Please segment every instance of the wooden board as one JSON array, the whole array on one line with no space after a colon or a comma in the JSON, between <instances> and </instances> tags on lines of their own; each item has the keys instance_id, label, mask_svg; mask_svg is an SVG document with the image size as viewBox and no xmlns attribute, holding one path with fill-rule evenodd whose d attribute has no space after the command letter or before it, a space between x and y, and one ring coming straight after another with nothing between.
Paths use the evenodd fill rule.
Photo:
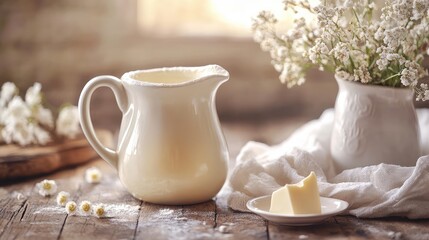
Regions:
<instances>
[{"instance_id":1,"label":"wooden board","mask_svg":"<svg viewBox=\"0 0 429 240\"><path fill-rule=\"evenodd\" d=\"M82 134L78 138L57 143L53 143L43 146L21 147L17 145L0 145L0 180L7 180L35 176L52 172L56 170L90 161L98 157L98 154L94 151ZM112 136L109 131L102 130L97 132L97 135L101 141L110 146L112 145Z\"/></svg>"}]
</instances>

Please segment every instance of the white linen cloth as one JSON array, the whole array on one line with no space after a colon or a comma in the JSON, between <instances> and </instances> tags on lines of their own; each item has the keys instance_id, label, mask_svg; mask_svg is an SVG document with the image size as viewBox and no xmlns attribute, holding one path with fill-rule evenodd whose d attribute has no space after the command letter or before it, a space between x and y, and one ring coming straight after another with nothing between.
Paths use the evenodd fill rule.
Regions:
<instances>
[{"instance_id":1,"label":"white linen cloth","mask_svg":"<svg viewBox=\"0 0 429 240\"><path fill-rule=\"evenodd\" d=\"M333 109L327 109L319 119L311 121L295 131L291 136L282 143L276 146L268 146L262 143L250 142L245 145L238 156L235 165L229 178L229 185L231 192L228 198L228 206L235 210L242 211L247 211L246 202L252 198L270 194L275 190L288 183L295 183L300 181L313 170L318 177L320 196L337 198L347 201L350 205L347 213L360 217L369 218L391 216L403 216L412 219L429 217L429 109L418 109L417 113L421 132L421 145L424 155L418 159L415 167L403 167L396 165L383 164L346 170L338 174L334 172L332 160L330 156L330 139L334 116Z\"/></svg>"}]
</instances>

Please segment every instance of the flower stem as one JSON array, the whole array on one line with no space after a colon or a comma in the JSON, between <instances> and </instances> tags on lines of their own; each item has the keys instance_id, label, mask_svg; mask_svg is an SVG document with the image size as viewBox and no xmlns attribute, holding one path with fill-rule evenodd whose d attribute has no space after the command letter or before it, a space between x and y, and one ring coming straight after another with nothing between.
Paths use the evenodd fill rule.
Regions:
<instances>
[{"instance_id":1,"label":"flower stem","mask_svg":"<svg viewBox=\"0 0 429 240\"><path fill-rule=\"evenodd\" d=\"M383 83L393 78L397 77L401 75L401 73L397 73L397 74L392 75L376 83Z\"/></svg>"}]
</instances>

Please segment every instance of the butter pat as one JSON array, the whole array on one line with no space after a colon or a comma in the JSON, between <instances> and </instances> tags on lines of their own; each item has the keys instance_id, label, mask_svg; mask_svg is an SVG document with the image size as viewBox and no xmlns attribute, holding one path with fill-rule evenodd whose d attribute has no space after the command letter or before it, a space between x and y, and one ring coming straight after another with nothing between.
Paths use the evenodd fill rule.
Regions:
<instances>
[{"instance_id":1,"label":"butter pat","mask_svg":"<svg viewBox=\"0 0 429 240\"><path fill-rule=\"evenodd\" d=\"M298 183L294 184L287 184L283 187L273 192L271 199L270 211L271 213L286 214L321 214L321 205L316 176L314 172L311 172L310 175Z\"/></svg>"}]
</instances>

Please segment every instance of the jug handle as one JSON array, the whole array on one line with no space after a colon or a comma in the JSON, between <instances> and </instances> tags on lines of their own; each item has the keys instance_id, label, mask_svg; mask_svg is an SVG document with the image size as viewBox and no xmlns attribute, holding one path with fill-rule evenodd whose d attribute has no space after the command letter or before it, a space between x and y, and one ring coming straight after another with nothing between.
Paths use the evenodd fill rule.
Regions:
<instances>
[{"instance_id":1,"label":"jug handle","mask_svg":"<svg viewBox=\"0 0 429 240\"><path fill-rule=\"evenodd\" d=\"M128 100L126 92L121 80L113 76L99 76L92 79L86 84L81 93L78 106L79 112L80 121L83 132L86 137L88 141L95 150L104 160L117 169L118 165L118 155L117 151L106 147L100 142L95 133L92 122L90 114L90 103L91 97L94 91L100 87L106 87L110 88L113 92L115 96L118 106L122 113L125 113L128 108Z\"/></svg>"}]
</instances>

